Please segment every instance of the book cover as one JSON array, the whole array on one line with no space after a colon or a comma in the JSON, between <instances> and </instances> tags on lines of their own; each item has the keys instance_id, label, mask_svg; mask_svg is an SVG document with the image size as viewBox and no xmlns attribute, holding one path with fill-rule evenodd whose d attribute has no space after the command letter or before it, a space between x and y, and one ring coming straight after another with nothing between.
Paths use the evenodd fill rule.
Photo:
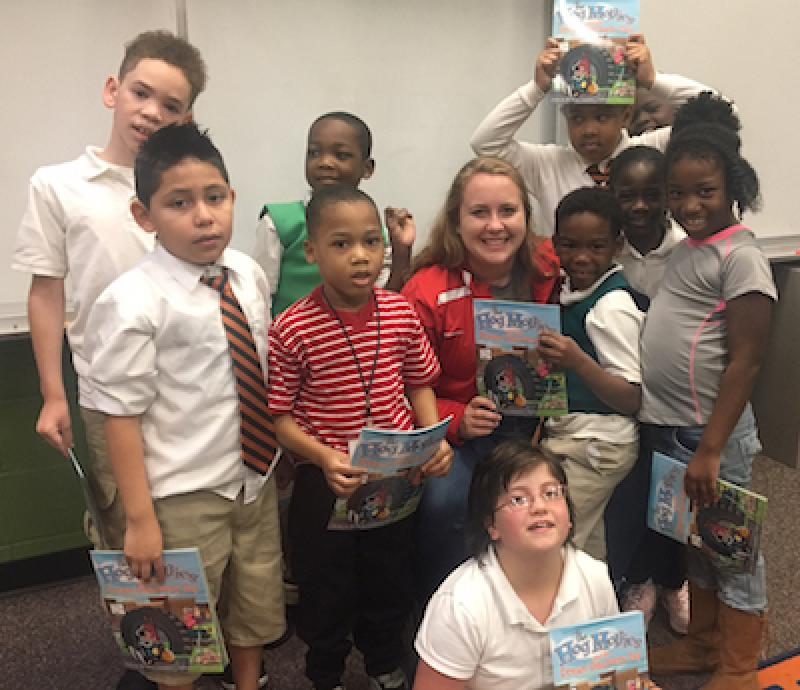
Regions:
<instances>
[{"instance_id":1,"label":"book cover","mask_svg":"<svg viewBox=\"0 0 800 690\"><path fill-rule=\"evenodd\" d=\"M166 579L160 583L153 581L145 583L133 576L122 551L91 550L90 556L100 588L103 604L110 617L113 636L123 656L126 667L141 671L146 670L203 673L222 672L227 662L227 654L214 607L210 604L208 586L198 549L169 549L163 552Z\"/></svg>"},{"instance_id":2,"label":"book cover","mask_svg":"<svg viewBox=\"0 0 800 690\"><path fill-rule=\"evenodd\" d=\"M625 690L646 687L648 666L644 619L641 611L633 611L598 619L581 624L550 630L550 640L553 671L553 683L556 688L602 688L608 690Z\"/></svg>"},{"instance_id":3,"label":"book cover","mask_svg":"<svg viewBox=\"0 0 800 690\"><path fill-rule=\"evenodd\" d=\"M371 529L397 522L415 511L421 497L423 479L420 474L420 467L433 457L446 434L451 416L437 424L429 427L404 431L364 428L350 449L351 463L354 467L363 467L369 470L364 484L348 497L337 499L327 528L337 530Z\"/></svg>"},{"instance_id":4,"label":"book cover","mask_svg":"<svg viewBox=\"0 0 800 690\"><path fill-rule=\"evenodd\" d=\"M693 508L684 489L685 464L661 453L654 451L647 519L650 528L676 540L703 549L719 568L728 568L753 573L756 566L768 502L765 497L721 479L718 480L718 498L712 505L698 509Z\"/></svg>"},{"instance_id":5,"label":"book cover","mask_svg":"<svg viewBox=\"0 0 800 690\"><path fill-rule=\"evenodd\" d=\"M566 375L563 371L551 371L546 362L540 359L536 349L540 333L544 330L561 331L560 306L498 300L477 299L473 301L475 336L477 355L477 386L479 394L492 400L503 415L520 416L559 416L567 413Z\"/></svg>"},{"instance_id":6,"label":"book cover","mask_svg":"<svg viewBox=\"0 0 800 690\"><path fill-rule=\"evenodd\" d=\"M629 35L639 32L640 0L612 0L608 2L582 2L578 0L554 0L552 36L558 40L562 55L558 73L551 88L551 99L558 103L590 103L632 105L635 99L635 73L625 61L625 46Z\"/></svg>"}]
</instances>

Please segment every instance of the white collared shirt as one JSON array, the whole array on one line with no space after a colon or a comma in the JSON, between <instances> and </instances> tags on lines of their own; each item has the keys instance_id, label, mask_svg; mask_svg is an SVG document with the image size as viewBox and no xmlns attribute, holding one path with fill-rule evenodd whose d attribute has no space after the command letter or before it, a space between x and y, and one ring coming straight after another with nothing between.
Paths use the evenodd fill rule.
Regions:
<instances>
[{"instance_id":1,"label":"white collared shirt","mask_svg":"<svg viewBox=\"0 0 800 690\"><path fill-rule=\"evenodd\" d=\"M564 567L560 585L550 614L545 624L540 623L530 612L513 589L497 559L494 549L491 545L481 562L471 559L452 572L430 599L416 638L415 647L420 656L430 667L448 677L467 681L466 688L478 690L539 690L552 687L552 668L549 643L549 630L618 613L617 603L605 564L570 546L563 549Z\"/></svg>"},{"instance_id":2,"label":"white collared shirt","mask_svg":"<svg viewBox=\"0 0 800 690\"><path fill-rule=\"evenodd\" d=\"M74 307L74 316L68 325L67 332L79 383L79 401L83 407L94 408L88 376L88 358L85 349L86 324L91 307L102 291L117 277L134 266L141 257L154 247L154 237L140 228L133 218L129 207L134 195L133 168L110 164L99 157L100 148L87 147L86 152L74 161L39 168L30 180L28 205L18 232L11 268L36 275L66 279L66 296Z\"/></svg>"},{"instance_id":3,"label":"white collared shirt","mask_svg":"<svg viewBox=\"0 0 800 690\"><path fill-rule=\"evenodd\" d=\"M625 277L634 289L652 299L655 295L662 282L668 259L674 247L687 236L679 225L670 219L663 239L659 246L643 255L625 239L624 246L616 258L623 267Z\"/></svg>"},{"instance_id":4,"label":"white collared shirt","mask_svg":"<svg viewBox=\"0 0 800 690\"><path fill-rule=\"evenodd\" d=\"M547 95L531 80L502 101L489 113L473 134L470 143L475 154L501 157L515 166L525 180L529 192L538 202L539 207L534 230L538 235L549 236L553 234L555 209L564 195L578 188L595 184L586 170L589 164L571 147L554 144L537 144L515 140L514 135ZM676 107L708 87L684 77L658 73L652 88ZM630 138L624 129L611 158L630 146L647 145L664 151L672 129L665 127ZM599 167L604 170L608 164L608 160L600 162Z\"/></svg>"},{"instance_id":5,"label":"white collared shirt","mask_svg":"<svg viewBox=\"0 0 800 690\"><path fill-rule=\"evenodd\" d=\"M178 259L160 245L114 282L98 298L90 314L87 329L87 349L91 356L90 374L98 410L113 416L140 416L145 449L145 461L152 497L157 498L199 490L210 490L232 500L244 486L246 503L255 499L266 478L244 466L241 456L239 407L228 344L220 314L218 292L199 281L205 268ZM248 319L266 378L270 293L264 274L254 261L242 253L227 248L218 263L229 268L230 284Z\"/></svg>"}]
</instances>

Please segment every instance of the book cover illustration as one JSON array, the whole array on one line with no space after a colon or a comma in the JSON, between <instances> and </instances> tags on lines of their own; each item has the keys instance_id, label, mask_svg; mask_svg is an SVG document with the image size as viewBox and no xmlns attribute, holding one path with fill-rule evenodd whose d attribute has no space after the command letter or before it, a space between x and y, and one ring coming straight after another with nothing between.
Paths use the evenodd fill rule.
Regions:
<instances>
[{"instance_id":1,"label":"book cover illustration","mask_svg":"<svg viewBox=\"0 0 800 690\"><path fill-rule=\"evenodd\" d=\"M688 543L703 550L720 567L753 573L756 567L768 502L765 497L721 479L718 480L718 498L712 505L694 510L684 489L686 465L659 452L654 451L647 519L650 528L683 543Z\"/></svg>"},{"instance_id":2,"label":"book cover illustration","mask_svg":"<svg viewBox=\"0 0 800 690\"><path fill-rule=\"evenodd\" d=\"M586 623L550 630L550 641L553 672L553 683L556 688L576 688L580 690L633 690L649 686L646 636L642 611L633 611L594 620Z\"/></svg>"},{"instance_id":3,"label":"book cover illustration","mask_svg":"<svg viewBox=\"0 0 800 690\"><path fill-rule=\"evenodd\" d=\"M558 73L551 88L551 99L559 104L573 102L630 105L635 101L635 73L625 61L625 46L629 35L639 32L640 0L612 0L608 2L582 2L578 0L554 0L553 11L553 37L558 40L562 55Z\"/></svg>"},{"instance_id":4,"label":"book cover illustration","mask_svg":"<svg viewBox=\"0 0 800 690\"><path fill-rule=\"evenodd\" d=\"M99 585L104 607L110 616L113 636L123 656L126 667L141 671L146 670L203 673L222 672L228 658L214 607L210 604L208 586L198 549L169 549L163 552L165 581L145 583L133 576L122 551L91 550L90 555Z\"/></svg>"},{"instance_id":5,"label":"book cover illustration","mask_svg":"<svg viewBox=\"0 0 800 690\"><path fill-rule=\"evenodd\" d=\"M347 498L336 498L328 529L340 530L369 529L384 526L400 520L413 513L420 501L423 483L419 468L434 456L446 434L451 416L437 424L429 427L404 431L387 430L368 428L362 430L358 439L351 444L350 453L352 466L368 468L369 472L365 477L365 483Z\"/></svg>"},{"instance_id":6,"label":"book cover illustration","mask_svg":"<svg viewBox=\"0 0 800 690\"><path fill-rule=\"evenodd\" d=\"M520 416L559 416L567 413L566 377L564 371L551 371L546 362L540 359L536 349L540 333L544 330L561 331L560 308L556 305L547 305L513 301L477 299L473 301L475 336L477 355L477 386L479 394L492 400L503 415Z\"/></svg>"}]
</instances>

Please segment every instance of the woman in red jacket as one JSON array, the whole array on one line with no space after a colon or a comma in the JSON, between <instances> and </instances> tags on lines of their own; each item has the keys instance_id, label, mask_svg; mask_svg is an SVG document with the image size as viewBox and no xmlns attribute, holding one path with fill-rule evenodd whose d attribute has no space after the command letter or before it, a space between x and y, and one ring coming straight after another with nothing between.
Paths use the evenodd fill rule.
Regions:
<instances>
[{"instance_id":1,"label":"woman in red jacket","mask_svg":"<svg viewBox=\"0 0 800 690\"><path fill-rule=\"evenodd\" d=\"M402 291L416 309L441 364L441 376L435 388L441 417L454 416L447 434L456 454L449 476L428 480L417 514L418 532L418 590L423 605L449 572L469 556L463 538L467 494L475 461L486 455L500 439L532 436L536 421L529 418L502 418L492 401L478 394L476 383L476 352L473 322L473 298L487 298L546 302L556 281L558 264L550 243L536 243L531 231L531 208L525 184L514 167L500 159L481 157L468 162L458 173L451 186L443 209L432 228L428 244L414 260L414 274Z\"/></svg>"}]
</instances>

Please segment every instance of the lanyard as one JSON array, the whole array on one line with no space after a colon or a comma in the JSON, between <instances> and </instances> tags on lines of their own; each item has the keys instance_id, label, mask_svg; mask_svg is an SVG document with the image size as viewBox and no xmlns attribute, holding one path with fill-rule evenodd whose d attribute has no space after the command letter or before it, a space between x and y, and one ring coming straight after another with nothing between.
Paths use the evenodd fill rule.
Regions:
<instances>
[{"instance_id":1,"label":"lanyard","mask_svg":"<svg viewBox=\"0 0 800 690\"><path fill-rule=\"evenodd\" d=\"M381 340L381 324L379 307L377 298L373 290L373 299L375 307L375 315L377 327L377 342L370 375L369 384L367 384L357 353L344 323L336 310L331 304L323 288L322 294L328 306L331 310L339 325L352 354L358 373L365 396L367 426L371 425L372 421L372 414L370 393L374 382L379 356Z\"/></svg>"}]
</instances>

